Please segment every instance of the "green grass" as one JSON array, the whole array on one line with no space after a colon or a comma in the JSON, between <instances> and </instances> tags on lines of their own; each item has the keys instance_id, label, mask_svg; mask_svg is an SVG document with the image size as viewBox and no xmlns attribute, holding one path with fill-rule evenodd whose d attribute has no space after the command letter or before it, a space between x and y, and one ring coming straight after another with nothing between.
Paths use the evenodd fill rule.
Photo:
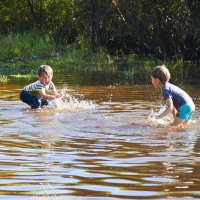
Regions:
<instances>
[{"instance_id":1,"label":"green grass","mask_svg":"<svg viewBox=\"0 0 200 200\"><path fill-rule=\"evenodd\" d=\"M80 37L78 37L75 43L70 45L66 44L59 44L55 42L49 33L32 31L33 32L22 33L18 33L0 36L0 73L3 75L11 75L17 78L29 78L37 74L38 67L42 64L47 64L51 66L53 70L59 72L68 70L99 71L109 71L113 72L118 71L124 71L127 76L131 76L140 73L144 73L148 74L154 66L164 63L163 61L156 60L149 56L139 56L131 53L129 56L122 55L112 56L103 48L99 48L96 54L92 52L88 41L84 40ZM180 59L175 58L174 63L165 60L164 62L168 66L179 66L183 64ZM5 81L8 80L4 77L0 78Z\"/></svg>"},{"instance_id":2,"label":"green grass","mask_svg":"<svg viewBox=\"0 0 200 200\"><path fill-rule=\"evenodd\" d=\"M0 53L1 51L0 58L3 59L24 58L24 59L29 58L30 58L35 55L38 55L44 57L54 55L55 51L54 50L54 46L53 41L51 41L48 37L48 35L40 33L33 31L34 32L22 33L18 33L6 35L1 35L0 42Z\"/></svg>"},{"instance_id":3,"label":"green grass","mask_svg":"<svg viewBox=\"0 0 200 200\"><path fill-rule=\"evenodd\" d=\"M35 75L33 71L31 73L27 74L21 74L17 73L19 74L13 74L9 76L19 79L23 78L29 80L30 80L34 77L36 77L36 73Z\"/></svg>"},{"instance_id":4,"label":"green grass","mask_svg":"<svg viewBox=\"0 0 200 200\"><path fill-rule=\"evenodd\" d=\"M4 83L8 82L8 77L4 75L0 75L0 83Z\"/></svg>"},{"instance_id":5,"label":"green grass","mask_svg":"<svg viewBox=\"0 0 200 200\"><path fill-rule=\"evenodd\" d=\"M101 70L102 67L108 69L108 66L113 64L113 61L110 55L103 49L99 48L97 53L93 54L91 50L87 41L82 41L79 37L74 44L70 45L64 44L56 44L48 33L38 33L33 31L28 33L19 33L1 36L0 39L0 73L8 74L13 73L19 72L20 74L24 72L29 73L30 70L36 71L38 67L42 64L47 64L53 67L54 70L62 71L63 70L69 69L84 70L89 67L93 70Z\"/></svg>"}]
</instances>

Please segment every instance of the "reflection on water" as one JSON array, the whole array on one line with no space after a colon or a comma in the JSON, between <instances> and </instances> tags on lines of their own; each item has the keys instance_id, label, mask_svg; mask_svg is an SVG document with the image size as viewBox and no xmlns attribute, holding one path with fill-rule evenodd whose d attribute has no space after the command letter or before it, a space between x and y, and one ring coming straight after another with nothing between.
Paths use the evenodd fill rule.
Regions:
<instances>
[{"instance_id":1,"label":"reflection on water","mask_svg":"<svg viewBox=\"0 0 200 200\"><path fill-rule=\"evenodd\" d=\"M199 122L200 116L199 110L200 104L199 91L193 87L188 88L194 98L197 108L194 118L188 127L175 128L169 127L168 119L162 122L153 122L148 119L151 110L159 111L162 100L160 93L150 86L141 85L127 86L112 85L108 86L87 86L75 88L69 92L72 98L64 102L53 102L48 108L35 111L31 110L24 104L20 102L18 96L20 86L8 85L3 85L0 94L0 195L3 199L114 199L181 198L200 198L199 186L200 148Z\"/></svg>"}]
</instances>

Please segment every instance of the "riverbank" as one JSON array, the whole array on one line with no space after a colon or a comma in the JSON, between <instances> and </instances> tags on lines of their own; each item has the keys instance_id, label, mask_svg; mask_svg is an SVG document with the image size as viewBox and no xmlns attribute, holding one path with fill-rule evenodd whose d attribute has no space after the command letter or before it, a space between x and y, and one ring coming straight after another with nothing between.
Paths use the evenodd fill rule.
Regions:
<instances>
[{"instance_id":1,"label":"riverbank","mask_svg":"<svg viewBox=\"0 0 200 200\"><path fill-rule=\"evenodd\" d=\"M55 43L52 39L40 33L31 32L29 33L5 35L1 37L0 56L0 82L7 82L9 76L20 78L21 77L29 79L32 77L36 76L38 67L42 64L47 64L53 67L55 73L79 71L96 72L102 73L106 72L110 73L123 72L125 77L134 77L138 76L144 77L148 76L153 66L165 63L173 72L174 68L182 73L180 76L184 76L183 67L184 63L182 58L176 57L172 60L167 59L163 60L159 60L150 55L138 55L131 53L128 55L121 53L114 55L109 54L105 49L99 48L96 53L92 52L89 42L78 38L76 42L70 45L68 44ZM191 65L190 61L187 65Z\"/></svg>"}]
</instances>

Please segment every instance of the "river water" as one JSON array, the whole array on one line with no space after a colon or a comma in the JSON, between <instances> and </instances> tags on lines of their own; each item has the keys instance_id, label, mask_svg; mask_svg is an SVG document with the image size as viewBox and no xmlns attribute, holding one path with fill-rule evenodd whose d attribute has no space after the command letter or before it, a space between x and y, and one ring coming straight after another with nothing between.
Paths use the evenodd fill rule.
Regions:
<instances>
[{"instance_id":1,"label":"river water","mask_svg":"<svg viewBox=\"0 0 200 200\"><path fill-rule=\"evenodd\" d=\"M31 81L26 80L22 81L10 78L8 83L0 85L0 199L40 200L59 199L95 199L99 200L106 199L112 200L117 199L182 199L187 198L191 199L200 198L200 130L200 91L198 85L181 85L193 98L197 108L192 121L185 127L174 128L169 126L172 120L171 116L159 121L150 118L151 112L159 112L164 106L160 92L153 88L149 83L143 84L120 84L116 82L108 83L104 81L100 84L69 84L67 92L69 97L63 101L52 101L48 108L37 110L31 110L19 100L19 93L22 87ZM64 81L69 82L73 79L73 75L66 75L66 81L62 76L54 81L60 91Z\"/></svg>"}]
</instances>

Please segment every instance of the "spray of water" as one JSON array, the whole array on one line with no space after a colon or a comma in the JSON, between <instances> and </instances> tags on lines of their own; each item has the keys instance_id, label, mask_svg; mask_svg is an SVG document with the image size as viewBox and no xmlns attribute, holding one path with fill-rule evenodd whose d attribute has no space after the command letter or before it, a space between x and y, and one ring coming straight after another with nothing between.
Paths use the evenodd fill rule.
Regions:
<instances>
[{"instance_id":1,"label":"spray of water","mask_svg":"<svg viewBox=\"0 0 200 200\"><path fill-rule=\"evenodd\" d=\"M54 100L51 101L49 106L50 108L54 108L58 110L61 110L71 112L86 110L92 110L96 108L98 106L93 101L87 100L80 100L73 96L74 95L69 94L70 88L69 90L66 84L62 87L61 93L65 95L64 96L63 98L58 98Z\"/></svg>"},{"instance_id":2,"label":"spray of water","mask_svg":"<svg viewBox=\"0 0 200 200\"><path fill-rule=\"evenodd\" d=\"M168 115L163 118L159 118L155 117L162 113L165 109L165 106L161 106L158 111L153 110L153 109L152 107L149 115L148 118L149 123L153 125L159 125L166 126L170 125L173 121L173 117L172 115Z\"/></svg>"}]
</instances>

